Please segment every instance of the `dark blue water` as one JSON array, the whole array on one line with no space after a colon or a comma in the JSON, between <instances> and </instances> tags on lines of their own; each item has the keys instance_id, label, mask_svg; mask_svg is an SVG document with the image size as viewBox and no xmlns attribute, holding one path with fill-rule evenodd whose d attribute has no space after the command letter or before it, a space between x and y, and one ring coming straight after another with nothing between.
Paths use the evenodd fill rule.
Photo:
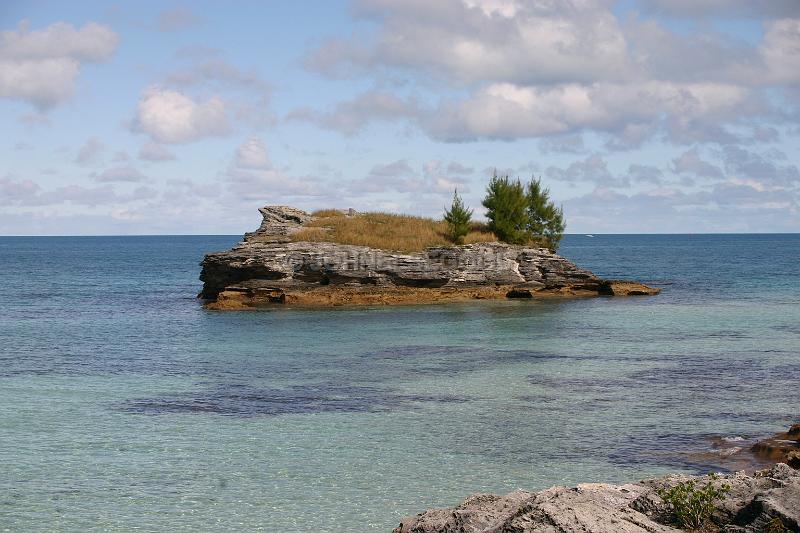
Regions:
<instances>
[{"instance_id":1,"label":"dark blue water","mask_svg":"<svg viewBox=\"0 0 800 533\"><path fill-rule=\"evenodd\" d=\"M635 279L664 288L658 297L467 303L418 307L221 313L204 311L197 302L199 262L205 252L230 248L237 236L0 238L0 530L193 530L346 531L389 530L404 516L432 506L452 505L472 492L541 488L558 483L630 480L671 471L704 471L721 466L692 452L706 450L710 436L766 436L797 420L800 367L800 235L567 236L560 253L603 276Z\"/></svg>"}]
</instances>

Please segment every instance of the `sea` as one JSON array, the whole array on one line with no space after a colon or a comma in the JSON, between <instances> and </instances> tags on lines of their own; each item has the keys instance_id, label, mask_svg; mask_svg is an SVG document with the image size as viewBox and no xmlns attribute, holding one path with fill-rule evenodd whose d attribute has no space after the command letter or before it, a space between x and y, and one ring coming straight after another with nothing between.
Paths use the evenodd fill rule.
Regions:
<instances>
[{"instance_id":1,"label":"sea","mask_svg":"<svg viewBox=\"0 0 800 533\"><path fill-rule=\"evenodd\" d=\"M0 531L171 531L388 532L405 517L432 507L453 506L474 492L498 493L596 481L626 482L673 472L702 473L729 469L715 457L714 441L744 442L785 430L800 414L800 234L725 235L567 235L559 253L606 278L638 280L662 289L660 296L491 301L431 305L314 310L283 308L246 312L206 312L198 301L200 262L204 253L229 249L239 236L0 237Z\"/></svg>"}]
</instances>

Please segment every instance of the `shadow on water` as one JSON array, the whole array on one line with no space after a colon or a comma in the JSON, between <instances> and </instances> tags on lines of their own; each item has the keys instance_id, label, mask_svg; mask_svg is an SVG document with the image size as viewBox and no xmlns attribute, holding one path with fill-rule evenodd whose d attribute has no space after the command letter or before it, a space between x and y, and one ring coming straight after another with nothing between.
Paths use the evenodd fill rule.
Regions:
<instances>
[{"instance_id":1,"label":"shadow on water","mask_svg":"<svg viewBox=\"0 0 800 533\"><path fill-rule=\"evenodd\" d=\"M159 415L181 413L211 413L238 417L271 416L290 414L308 414L330 412L349 413L372 412L383 412L399 409L412 409L424 403L463 403L471 400L467 397L443 394L433 395L411 395L384 388L335 385L331 384L318 384L289 387L282 389L257 388L243 385L220 385L214 389L150 398L133 399L118 404L115 408L128 413Z\"/></svg>"}]
</instances>

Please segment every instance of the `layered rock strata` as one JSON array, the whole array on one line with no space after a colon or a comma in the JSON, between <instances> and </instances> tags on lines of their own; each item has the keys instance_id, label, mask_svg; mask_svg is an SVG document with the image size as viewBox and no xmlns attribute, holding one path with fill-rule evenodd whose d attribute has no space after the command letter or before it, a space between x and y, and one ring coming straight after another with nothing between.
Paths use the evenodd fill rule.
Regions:
<instances>
[{"instance_id":1,"label":"layered rock strata","mask_svg":"<svg viewBox=\"0 0 800 533\"><path fill-rule=\"evenodd\" d=\"M484 243L459 246L430 248L418 253L404 253L372 248L326 242L295 242L292 236L314 217L300 210L283 206L269 206L259 209L264 219L260 227L229 251L209 254L203 259L200 279L205 283L201 295L211 309L242 309L277 303L304 305L382 304L417 303L473 299L524 298L551 295L642 295L657 294L659 290L638 283L604 280L546 249L517 246L500 243Z\"/></svg>"},{"instance_id":2,"label":"layered rock strata","mask_svg":"<svg viewBox=\"0 0 800 533\"><path fill-rule=\"evenodd\" d=\"M800 532L800 473L785 464L778 464L769 469L750 475L740 472L713 479L706 476L698 477L674 475L623 485L596 483L581 484L574 488L556 487L537 492L518 490L504 496L477 494L469 497L456 507L430 510L403 520L393 533L499 533L504 532L527 533L565 533L569 532L622 533L666 532L680 531L671 508L658 496L658 489L669 487L693 478L698 486L727 484L731 489L723 500L719 501L709 523L703 531L750 532Z\"/></svg>"}]
</instances>

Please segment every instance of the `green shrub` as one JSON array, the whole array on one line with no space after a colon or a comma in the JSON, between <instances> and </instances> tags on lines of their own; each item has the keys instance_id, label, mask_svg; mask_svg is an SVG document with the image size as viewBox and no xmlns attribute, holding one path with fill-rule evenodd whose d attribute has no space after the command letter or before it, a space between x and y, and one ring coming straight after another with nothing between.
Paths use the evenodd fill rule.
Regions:
<instances>
[{"instance_id":1,"label":"green shrub","mask_svg":"<svg viewBox=\"0 0 800 533\"><path fill-rule=\"evenodd\" d=\"M532 179L527 185L526 192L528 224L528 230L533 240L555 252L562 238L565 227L563 208L555 206L549 197L549 189L542 186L540 179Z\"/></svg>"},{"instance_id":2,"label":"green shrub","mask_svg":"<svg viewBox=\"0 0 800 533\"><path fill-rule=\"evenodd\" d=\"M471 218L473 211L467 209L458 193L456 188L450 209L445 210L444 218L448 228L447 233L448 238L453 242L457 244L463 244L464 238L470 231Z\"/></svg>"},{"instance_id":3,"label":"green shrub","mask_svg":"<svg viewBox=\"0 0 800 533\"><path fill-rule=\"evenodd\" d=\"M501 241L513 244L526 244L530 239L527 224L527 201L523 185L519 180L511 180L507 175L499 177L495 172L487 187L487 194L482 204L487 210L486 216L489 221L488 227Z\"/></svg>"},{"instance_id":4,"label":"green shrub","mask_svg":"<svg viewBox=\"0 0 800 533\"><path fill-rule=\"evenodd\" d=\"M700 488L693 479L680 483L670 488L664 488L658 489L657 493L671 508L677 523L681 528L699 529L713 514L716 509L716 500L723 500L725 496L730 490L730 486L725 483L716 488L711 481ZM714 473L710 477L712 481L718 478Z\"/></svg>"},{"instance_id":5,"label":"green shrub","mask_svg":"<svg viewBox=\"0 0 800 533\"><path fill-rule=\"evenodd\" d=\"M556 251L563 236L565 225L563 209L557 206L550 200L548 188L543 187L539 179L533 179L525 186L518 180L511 180L507 175L498 177L495 172L489 183L483 204L487 209L486 215L489 220L489 228L502 241L513 244L536 244Z\"/></svg>"},{"instance_id":6,"label":"green shrub","mask_svg":"<svg viewBox=\"0 0 800 533\"><path fill-rule=\"evenodd\" d=\"M763 533L790 533L788 529L784 525L779 517L774 518L764 526Z\"/></svg>"}]
</instances>

